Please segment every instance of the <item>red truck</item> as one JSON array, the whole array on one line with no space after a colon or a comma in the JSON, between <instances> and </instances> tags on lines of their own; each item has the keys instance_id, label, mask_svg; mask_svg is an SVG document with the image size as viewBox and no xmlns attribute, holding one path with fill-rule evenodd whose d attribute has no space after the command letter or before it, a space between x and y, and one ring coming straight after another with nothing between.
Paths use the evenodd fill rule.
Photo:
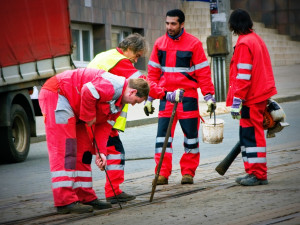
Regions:
<instances>
[{"instance_id":1,"label":"red truck","mask_svg":"<svg viewBox=\"0 0 300 225\"><path fill-rule=\"evenodd\" d=\"M31 101L30 94L33 87L41 85L50 77L65 70L74 68L71 57L72 50L71 45L71 41L70 20L68 8L68 0L9 0L0 2L0 108L0 161L6 163L21 162L26 160L30 146L30 137L36 136L36 123L35 116L40 114L40 112L37 99Z\"/></svg>"}]
</instances>

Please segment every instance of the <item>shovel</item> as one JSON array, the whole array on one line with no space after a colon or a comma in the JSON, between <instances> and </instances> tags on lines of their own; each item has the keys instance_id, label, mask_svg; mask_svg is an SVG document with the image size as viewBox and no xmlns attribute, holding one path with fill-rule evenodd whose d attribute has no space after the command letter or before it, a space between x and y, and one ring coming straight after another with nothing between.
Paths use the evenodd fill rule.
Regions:
<instances>
[{"instance_id":1,"label":"shovel","mask_svg":"<svg viewBox=\"0 0 300 225\"><path fill-rule=\"evenodd\" d=\"M154 193L156 189L157 182L159 175L162 164L164 157L165 152L168 142L169 136L170 138L171 130L172 126L178 103L179 102L175 102L172 113L167 130L167 131L164 142L161 154L159 164L158 162L157 170L154 181L152 185L152 190L150 200L150 202L152 202L154 195Z\"/></svg>"}]
</instances>

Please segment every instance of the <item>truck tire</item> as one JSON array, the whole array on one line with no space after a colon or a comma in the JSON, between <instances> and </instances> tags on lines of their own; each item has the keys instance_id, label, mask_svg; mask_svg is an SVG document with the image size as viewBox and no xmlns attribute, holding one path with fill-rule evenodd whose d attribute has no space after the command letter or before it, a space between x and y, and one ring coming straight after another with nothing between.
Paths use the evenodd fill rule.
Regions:
<instances>
[{"instance_id":1,"label":"truck tire","mask_svg":"<svg viewBox=\"0 0 300 225\"><path fill-rule=\"evenodd\" d=\"M0 152L1 156L1 161L7 163L15 163L25 161L29 152L30 142L30 126L29 121L27 115L25 111L21 106L17 104L13 104L11 110L11 116L10 118L11 122L11 126L7 127L2 127L0 132L1 134L0 138L2 139L1 142L5 146L0 146L3 150Z\"/></svg>"}]
</instances>

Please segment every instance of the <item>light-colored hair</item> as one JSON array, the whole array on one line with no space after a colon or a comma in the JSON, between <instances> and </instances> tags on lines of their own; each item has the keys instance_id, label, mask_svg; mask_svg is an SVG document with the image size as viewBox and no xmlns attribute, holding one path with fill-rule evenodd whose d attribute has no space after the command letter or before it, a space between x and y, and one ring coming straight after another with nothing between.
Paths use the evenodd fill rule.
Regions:
<instances>
[{"instance_id":1,"label":"light-colored hair","mask_svg":"<svg viewBox=\"0 0 300 225\"><path fill-rule=\"evenodd\" d=\"M125 51L129 49L135 53L142 51L144 52L144 54L146 53L148 49L148 45L146 41L145 37L144 37L138 33L133 33L126 37L123 41L119 43L118 47L122 49L122 51Z\"/></svg>"},{"instance_id":2,"label":"light-colored hair","mask_svg":"<svg viewBox=\"0 0 300 225\"><path fill-rule=\"evenodd\" d=\"M150 88L148 83L145 79L141 78L131 78L133 79L129 79L129 87L137 90L136 96L147 99L149 94Z\"/></svg>"}]
</instances>

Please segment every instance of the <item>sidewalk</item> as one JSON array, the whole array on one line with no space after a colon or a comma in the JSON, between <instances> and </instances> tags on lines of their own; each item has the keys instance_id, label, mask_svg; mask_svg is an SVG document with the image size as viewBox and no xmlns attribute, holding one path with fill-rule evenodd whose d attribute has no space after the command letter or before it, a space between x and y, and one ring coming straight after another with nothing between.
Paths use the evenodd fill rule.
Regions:
<instances>
[{"instance_id":1,"label":"sidewalk","mask_svg":"<svg viewBox=\"0 0 300 225\"><path fill-rule=\"evenodd\" d=\"M300 64L295 65L275 67L274 66L273 70L275 78L278 94L273 97L276 101L280 102L296 100L300 99ZM155 110L154 114L146 116L143 109L144 105L142 104L136 104L134 107L130 105L129 106L127 121L127 127L139 126L153 123L157 123L158 118L159 100L155 100L153 103ZM44 125L42 117L36 117L37 123L37 137L31 139L32 143L41 141L45 141L45 132ZM208 115L206 103L204 102L203 97L200 92L199 97L199 105L200 115L203 117ZM228 113L230 109L226 107L225 102L218 102L217 105L216 114Z\"/></svg>"}]
</instances>

